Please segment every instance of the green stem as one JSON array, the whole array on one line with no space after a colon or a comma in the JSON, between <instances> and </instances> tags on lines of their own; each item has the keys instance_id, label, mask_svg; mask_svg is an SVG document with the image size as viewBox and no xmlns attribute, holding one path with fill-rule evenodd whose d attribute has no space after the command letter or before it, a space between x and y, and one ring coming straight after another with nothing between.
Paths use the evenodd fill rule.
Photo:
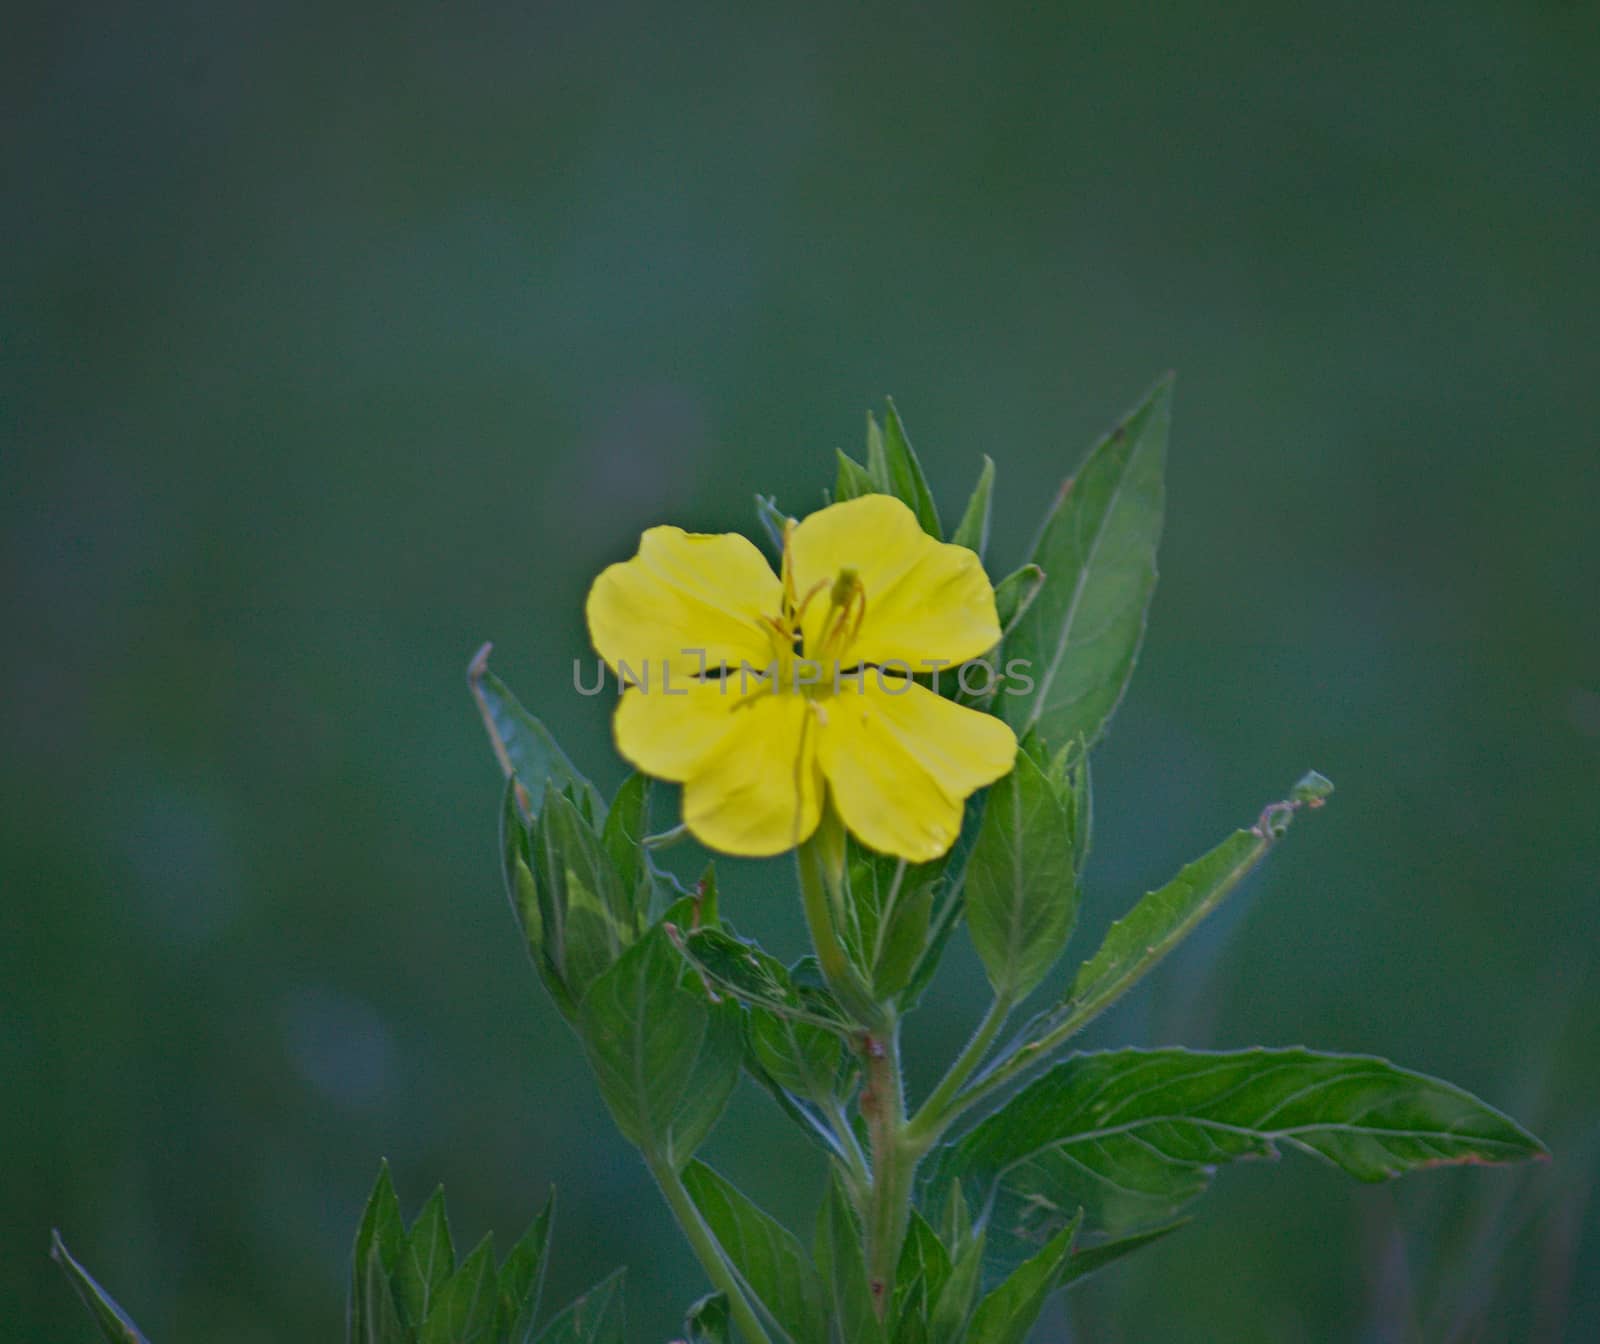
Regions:
<instances>
[{"instance_id":1,"label":"green stem","mask_svg":"<svg viewBox=\"0 0 1600 1344\"><path fill-rule=\"evenodd\" d=\"M732 1317L747 1344L772 1344L772 1339L755 1312L744 1287L675 1170L667 1163L646 1156L647 1164L693 1251L715 1288L726 1296Z\"/></svg>"},{"instance_id":2,"label":"green stem","mask_svg":"<svg viewBox=\"0 0 1600 1344\"><path fill-rule=\"evenodd\" d=\"M962 1086L981 1063L1010 1015L1012 1002L1009 996L997 995L966 1046L907 1127L905 1142L921 1155L932 1146L963 1107L953 1107Z\"/></svg>"},{"instance_id":3,"label":"green stem","mask_svg":"<svg viewBox=\"0 0 1600 1344\"><path fill-rule=\"evenodd\" d=\"M892 1022L887 1031L863 1038L862 1052L865 1083L860 1104L867 1123L871 1151L872 1179L864 1221L866 1266L875 1309L882 1320L892 1297L899 1257L908 1224L918 1153L904 1144L905 1112L898 1044L898 1025Z\"/></svg>"}]
</instances>

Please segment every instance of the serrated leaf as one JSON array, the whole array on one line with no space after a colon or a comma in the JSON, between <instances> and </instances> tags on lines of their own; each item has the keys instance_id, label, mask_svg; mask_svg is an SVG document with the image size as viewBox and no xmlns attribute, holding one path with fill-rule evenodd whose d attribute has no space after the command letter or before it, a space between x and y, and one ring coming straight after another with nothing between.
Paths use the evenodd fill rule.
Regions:
<instances>
[{"instance_id":1,"label":"serrated leaf","mask_svg":"<svg viewBox=\"0 0 1600 1344\"><path fill-rule=\"evenodd\" d=\"M842 452L837 453L838 467L833 501L840 502L869 494L887 492L874 480L870 471Z\"/></svg>"},{"instance_id":2,"label":"serrated leaf","mask_svg":"<svg viewBox=\"0 0 1600 1344\"><path fill-rule=\"evenodd\" d=\"M510 1344L524 1344L532 1338L534 1321L537 1317L548 1258L550 1232L555 1210L555 1194L552 1189L542 1210L507 1256L499 1271L497 1285L496 1338Z\"/></svg>"},{"instance_id":3,"label":"serrated leaf","mask_svg":"<svg viewBox=\"0 0 1600 1344\"><path fill-rule=\"evenodd\" d=\"M1156 580L1156 557L1164 506L1164 466L1170 416L1171 380L1164 379L1143 403L1095 447L1049 513L1030 559L1045 571L1044 587L1005 642L1005 657L1027 662L1032 689L1013 683L1000 698L1003 715L1021 735L1033 729L1054 745L1080 736L1091 745L1097 740L1126 688L1142 641L1148 605Z\"/></svg>"},{"instance_id":4,"label":"serrated leaf","mask_svg":"<svg viewBox=\"0 0 1600 1344\"><path fill-rule=\"evenodd\" d=\"M149 1344L132 1320L109 1294L70 1253L56 1230L52 1230L51 1256L61 1267L78 1295L97 1323L104 1339L111 1344Z\"/></svg>"},{"instance_id":5,"label":"serrated leaf","mask_svg":"<svg viewBox=\"0 0 1600 1344\"><path fill-rule=\"evenodd\" d=\"M1061 1285L1078 1222L1075 1218L1053 1236L1037 1253L1018 1266L980 1301L967 1334L971 1344L1023 1344L1052 1292Z\"/></svg>"},{"instance_id":6,"label":"serrated leaf","mask_svg":"<svg viewBox=\"0 0 1600 1344\"><path fill-rule=\"evenodd\" d=\"M505 775L516 777L525 796L520 801L530 818L542 810L547 785L552 784L558 789L569 787L584 798L592 818L604 818L605 805L592 784L579 772L541 721L527 711L499 678L488 670L487 661L492 645L483 646L469 668L469 685L481 714L492 745Z\"/></svg>"},{"instance_id":7,"label":"serrated leaf","mask_svg":"<svg viewBox=\"0 0 1600 1344\"><path fill-rule=\"evenodd\" d=\"M444 1193L441 1186L426 1204L408 1233L405 1247L392 1274L393 1290L405 1319L413 1326L419 1326L427 1319L430 1306L439 1290L454 1271L454 1254L445 1208Z\"/></svg>"},{"instance_id":8,"label":"serrated leaf","mask_svg":"<svg viewBox=\"0 0 1600 1344\"><path fill-rule=\"evenodd\" d=\"M969 932L997 996L1015 1004L1036 987L1063 952L1075 921L1078 903L1070 817L1052 784L1026 751L1019 751L1012 772L990 787L983 819L966 872L966 910Z\"/></svg>"},{"instance_id":9,"label":"serrated leaf","mask_svg":"<svg viewBox=\"0 0 1600 1344\"><path fill-rule=\"evenodd\" d=\"M817 1267L831 1300L832 1339L838 1344L885 1344L885 1328L876 1313L864 1257L859 1229L837 1177L829 1179L818 1221L816 1252Z\"/></svg>"},{"instance_id":10,"label":"serrated leaf","mask_svg":"<svg viewBox=\"0 0 1600 1344\"><path fill-rule=\"evenodd\" d=\"M924 531L936 540L944 540L936 503L927 482L921 465L911 445L893 399L886 400L885 422L882 433L882 447L888 491L911 507Z\"/></svg>"},{"instance_id":11,"label":"serrated leaf","mask_svg":"<svg viewBox=\"0 0 1600 1344\"><path fill-rule=\"evenodd\" d=\"M406 1248L406 1231L387 1162L380 1163L380 1171L363 1212L353 1250L349 1307L347 1313L348 1335L351 1344L389 1344L405 1334L393 1302L390 1278Z\"/></svg>"},{"instance_id":12,"label":"serrated leaf","mask_svg":"<svg viewBox=\"0 0 1600 1344\"><path fill-rule=\"evenodd\" d=\"M730 1003L714 1004L679 981L689 970L658 925L593 982L579 1012L580 1033L603 1095L621 1132L651 1158L681 1169L720 1116L740 1070L744 1046L738 1008Z\"/></svg>"},{"instance_id":13,"label":"serrated leaf","mask_svg":"<svg viewBox=\"0 0 1600 1344\"><path fill-rule=\"evenodd\" d=\"M822 1283L796 1238L723 1177L697 1160L686 1165L681 1180L735 1271L794 1344L823 1344L826 1338L826 1309Z\"/></svg>"},{"instance_id":14,"label":"serrated leaf","mask_svg":"<svg viewBox=\"0 0 1600 1344\"><path fill-rule=\"evenodd\" d=\"M618 1270L578 1298L551 1321L537 1338L537 1344L626 1344L623 1292L624 1271Z\"/></svg>"},{"instance_id":15,"label":"serrated leaf","mask_svg":"<svg viewBox=\"0 0 1600 1344\"><path fill-rule=\"evenodd\" d=\"M427 1317L418 1331L419 1344L488 1344L493 1336L499 1304L498 1286L492 1234L486 1236L436 1292Z\"/></svg>"},{"instance_id":16,"label":"serrated leaf","mask_svg":"<svg viewBox=\"0 0 1600 1344\"><path fill-rule=\"evenodd\" d=\"M1444 1163L1503 1163L1544 1155L1543 1145L1514 1122L1459 1088L1377 1059L1289 1049L1212 1052L1126 1050L1074 1056L1052 1069L942 1154L937 1179L962 1181L968 1196L986 1210L991 1263L1003 1269L1029 1256L1083 1210L1085 1234L1114 1239L1170 1221L1183 1206L1204 1191L1217 1165L1241 1159L1274 1157L1282 1144L1319 1156L1361 1180L1373 1181Z\"/></svg>"},{"instance_id":17,"label":"serrated leaf","mask_svg":"<svg viewBox=\"0 0 1600 1344\"><path fill-rule=\"evenodd\" d=\"M985 454L979 478L960 521L950 539L953 543L967 547L982 557L986 552L991 520L992 490L995 473L995 463Z\"/></svg>"}]
</instances>

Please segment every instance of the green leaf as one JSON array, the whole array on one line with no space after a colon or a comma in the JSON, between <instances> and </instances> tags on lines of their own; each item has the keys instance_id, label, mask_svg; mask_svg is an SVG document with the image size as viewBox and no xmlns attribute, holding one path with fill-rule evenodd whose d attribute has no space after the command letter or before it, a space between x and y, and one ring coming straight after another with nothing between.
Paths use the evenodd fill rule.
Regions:
<instances>
[{"instance_id":1,"label":"green leaf","mask_svg":"<svg viewBox=\"0 0 1600 1344\"><path fill-rule=\"evenodd\" d=\"M946 867L945 859L918 865L867 850L852 838L846 847L850 921L845 940L880 1001L890 999L906 987L928 945L930 920Z\"/></svg>"},{"instance_id":2,"label":"green leaf","mask_svg":"<svg viewBox=\"0 0 1600 1344\"><path fill-rule=\"evenodd\" d=\"M438 1291L418 1335L419 1344L488 1344L493 1335L499 1304L498 1286L492 1234L488 1234L474 1249Z\"/></svg>"},{"instance_id":3,"label":"green leaf","mask_svg":"<svg viewBox=\"0 0 1600 1344\"><path fill-rule=\"evenodd\" d=\"M790 520L787 514L778 507L774 496L764 496L758 494L755 498L755 505L758 518L776 554L781 556L785 548L785 533Z\"/></svg>"},{"instance_id":4,"label":"green leaf","mask_svg":"<svg viewBox=\"0 0 1600 1344\"><path fill-rule=\"evenodd\" d=\"M1075 1218L1053 1236L1042 1249L1011 1272L1008 1277L984 1297L972 1319L968 1337L972 1344L1023 1344L1052 1292L1062 1283L1078 1222Z\"/></svg>"},{"instance_id":5,"label":"green leaf","mask_svg":"<svg viewBox=\"0 0 1600 1344\"><path fill-rule=\"evenodd\" d=\"M564 981L561 968L552 955L545 936L545 925L538 884L533 874L531 844L516 795L516 779L508 778L502 801L501 833L502 873L508 898L534 964L558 1008L570 1020L576 1012L576 1002Z\"/></svg>"},{"instance_id":6,"label":"green leaf","mask_svg":"<svg viewBox=\"0 0 1600 1344\"><path fill-rule=\"evenodd\" d=\"M648 925L656 884L650 856L641 843L648 831L651 782L647 776L634 772L627 777L619 788L606 815L601 832L602 845L620 879L622 906L618 913L625 924L640 932Z\"/></svg>"},{"instance_id":7,"label":"green leaf","mask_svg":"<svg viewBox=\"0 0 1600 1344\"><path fill-rule=\"evenodd\" d=\"M611 966L637 936L641 921L598 834L565 794L550 791L535 825L531 856L541 912L545 951L574 1000L581 1001L593 980Z\"/></svg>"},{"instance_id":8,"label":"green leaf","mask_svg":"<svg viewBox=\"0 0 1600 1344\"><path fill-rule=\"evenodd\" d=\"M603 1095L621 1132L650 1158L679 1169L686 1163L720 1116L741 1068L743 1045L738 1009L732 1004L712 1004L680 982L688 968L658 925L593 982L579 1012L580 1032Z\"/></svg>"},{"instance_id":9,"label":"green leaf","mask_svg":"<svg viewBox=\"0 0 1600 1344\"><path fill-rule=\"evenodd\" d=\"M772 1013L848 1036L853 1028L826 992L808 992L795 985L786 966L755 944L723 929L697 929L686 934L674 926L666 928L669 938L710 985L713 990Z\"/></svg>"},{"instance_id":10,"label":"green leaf","mask_svg":"<svg viewBox=\"0 0 1600 1344\"><path fill-rule=\"evenodd\" d=\"M938 541L944 538L936 504L919 461L911 446L893 399L889 398L886 403L885 423L882 433L882 446L887 475L888 491L911 507L924 531Z\"/></svg>"},{"instance_id":11,"label":"green leaf","mask_svg":"<svg viewBox=\"0 0 1600 1344\"><path fill-rule=\"evenodd\" d=\"M1011 631L1033 605L1044 585L1046 576L1044 570L1036 563L1027 563L1005 577L995 588L997 617L1003 633Z\"/></svg>"},{"instance_id":12,"label":"green leaf","mask_svg":"<svg viewBox=\"0 0 1600 1344\"><path fill-rule=\"evenodd\" d=\"M469 687L480 710L491 744L506 776L515 776L526 797L519 799L529 817L540 813L548 783L554 783L557 789L571 788L585 799L592 817L603 818L606 809L598 793L576 768L544 725L523 707L500 679L488 670L487 661L493 645L484 644L468 668Z\"/></svg>"},{"instance_id":13,"label":"green leaf","mask_svg":"<svg viewBox=\"0 0 1600 1344\"><path fill-rule=\"evenodd\" d=\"M951 1273L950 1257L937 1235L918 1210L912 1209L896 1275L895 1297L889 1335L894 1344L927 1344L929 1312L932 1304L936 1302Z\"/></svg>"},{"instance_id":14,"label":"green leaf","mask_svg":"<svg viewBox=\"0 0 1600 1344\"><path fill-rule=\"evenodd\" d=\"M976 552L981 558L986 552L991 519L992 490L996 464L985 454L981 472L959 524L950 539L953 543L964 546Z\"/></svg>"},{"instance_id":15,"label":"green leaf","mask_svg":"<svg viewBox=\"0 0 1600 1344\"><path fill-rule=\"evenodd\" d=\"M1078 905L1071 819L1051 783L1026 751L1019 751L1012 772L990 787L982 823L966 872L966 909L969 932L997 996L1014 1003L1026 997L1046 975L1064 950L1075 921Z\"/></svg>"},{"instance_id":16,"label":"green leaf","mask_svg":"<svg viewBox=\"0 0 1600 1344\"><path fill-rule=\"evenodd\" d=\"M392 1276L393 1290L405 1318L414 1327L421 1326L428 1316L430 1306L439 1290L450 1277L454 1269L454 1254L445 1208L444 1194L441 1186L426 1204L408 1234L405 1249L400 1256Z\"/></svg>"},{"instance_id":17,"label":"green leaf","mask_svg":"<svg viewBox=\"0 0 1600 1344\"><path fill-rule=\"evenodd\" d=\"M131 1319L105 1290L70 1253L56 1230L52 1230L51 1256L61 1267L86 1307L95 1319L105 1340L112 1344L149 1344Z\"/></svg>"},{"instance_id":18,"label":"green leaf","mask_svg":"<svg viewBox=\"0 0 1600 1344\"><path fill-rule=\"evenodd\" d=\"M968 798L963 811L962 829L951 849L938 864L940 881L929 922L929 932L922 951L899 998L901 1014L910 1012L921 998L936 971L963 908L965 870L981 825L986 795L985 789Z\"/></svg>"},{"instance_id":19,"label":"green leaf","mask_svg":"<svg viewBox=\"0 0 1600 1344\"><path fill-rule=\"evenodd\" d=\"M761 1302L772 1319L795 1344L821 1344L826 1339L826 1306L821 1282L797 1239L730 1183L705 1164L693 1160L683 1169L683 1184L738 1275Z\"/></svg>"},{"instance_id":20,"label":"green leaf","mask_svg":"<svg viewBox=\"0 0 1600 1344\"><path fill-rule=\"evenodd\" d=\"M496 1338L510 1344L525 1344L533 1335L533 1323L537 1316L548 1258L550 1231L555 1209L555 1195L553 1189L542 1210L506 1258L498 1274L497 1295Z\"/></svg>"},{"instance_id":21,"label":"green leaf","mask_svg":"<svg viewBox=\"0 0 1600 1344\"><path fill-rule=\"evenodd\" d=\"M957 1250L950 1273L930 1312L928 1335L929 1344L960 1344L967 1339L967 1327L976 1303L984 1259L985 1233L981 1230L973 1235L969 1226L962 1242L952 1244ZM956 1183L946 1209L959 1208L964 1215L966 1206Z\"/></svg>"},{"instance_id":22,"label":"green leaf","mask_svg":"<svg viewBox=\"0 0 1600 1344\"><path fill-rule=\"evenodd\" d=\"M886 492L886 486L882 487L874 479L870 471L843 453L837 452L838 469L834 493L834 502L840 502L869 494ZM869 413L869 427L873 423Z\"/></svg>"},{"instance_id":23,"label":"green leaf","mask_svg":"<svg viewBox=\"0 0 1600 1344\"><path fill-rule=\"evenodd\" d=\"M702 1298L690 1307L685 1319L686 1344L736 1344L728 1301L724 1294L714 1293Z\"/></svg>"},{"instance_id":24,"label":"green leaf","mask_svg":"<svg viewBox=\"0 0 1600 1344\"><path fill-rule=\"evenodd\" d=\"M1209 853L1185 866L1167 885L1146 894L1125 917L1113 923L1096 954L1080 968L1064 1001L1025 1029L1023 1036L1036 1041L1048 1032L1070 1022L1076 1031L1107 1009L1174 948L1232 891L1269 851L1275 838L1282 835L1299 804L1292 801L1268 805L1254 828L1236 831Z\"/></svg>"},{"instance_id":25,"label":"green leaf","mask_svg":"<svg viewBox=\"0 0 1600 1344\"><path fill-rule=\"evenodd\" d=\"M352 1274L348 1318L349 1344L397 1344L410 1338L394 1304L391 1277L406 1250L406 1232L387 1163L383 1162L358 1228L352 1259Z\"/></svg>"},{"instance_id":26,"label":"green leaf","mask_svg":"<svg viewBox=\"0 0 1600 1344\"><path fill-rule=\"evenodd\" d=\"M1090 1274L1181 1229L1189 1223L1191 1219L1183 1218L1152 1230L1116 1240L1087 1247L1074 1247L1073 1252L1063 1270L1060 1282L1064 1286Z\"/></svg>"},{"instance_id":27,"label":"green leaf","mask_svg":"<svg viewBox=\"0 0 1600 1344\"><path fill-rule=\"evenodd\" d=\"M550 1322L538 1337L537 1344L626 1344L623 1290L624 1271L618 1270L578 1298Z\"/></svg>"},{"instance_id":28,"label":"green leaf","mask_svg":"<svg viewBox=\"0 0 1600 1344\"><path fill-rule=\"evenodd\" d=\"M1097 740L1126 688L1142 641L1148 605L1156 580L1156 557L1164 505L1164 465L1170 415L1171 378L1159 382L1144 402L1094 449L1048 515L1031 557L1045 572L1044 587L1005 643L1006 660L1025 660L1032 688L1014 682L1001 697L1003 716L1022 734L1033 728L1056 745L1081 735L1091 745Z\"/></svg>"},{"instance_id":29,"label":"green leaf","mask_svg":"<svg viewBox=\"0 0 1600 1344\"><path fill-rule=\"evenodd\" d=\"M832 1306L833 1339L839 1344L885 1344L885 1328L876 1313L858 1226L836 1175L829 1182L819 1214L816 1250L817 1267L830 1294Z\"/></svg>"},{"instance_id":30,"label":"green leaf","mask_svg":"<svg viewBox=\"0 0 1600 1344\"><path fill-rule=\"evenodd\" d=\"M1206 1188L1216 1166L1238 1159L1274 1157L1280 1144L1314 1154L1366 1182L1440 1164L1509 1162L1545 1155L1543 1146L1517 1124L1457 1087L1371 1057L1320 1054L1301 1049L1257 1049L1228 1053L1129 1050L1073 1056L1047 1073L952 1146L939 1159L938 1180L961 1180L970 1199L987 1209L991 1263L1005 1268L1032 1254L1083 1211L1085 1233L1113 1240L1164 1223Z\"/></svg>"}]
</instances>

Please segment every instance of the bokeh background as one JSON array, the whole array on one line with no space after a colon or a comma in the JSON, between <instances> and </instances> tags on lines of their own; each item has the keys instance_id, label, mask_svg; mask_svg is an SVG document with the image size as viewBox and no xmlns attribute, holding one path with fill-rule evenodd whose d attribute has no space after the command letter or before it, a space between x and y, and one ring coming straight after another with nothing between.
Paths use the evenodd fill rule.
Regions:
<instances>
[{"instance_id":1,"label":"bokeh background","mask_svg":"<svg viewBox=\"0 0 1600 1344\"><path fill-rule=\"evenodd\" d=\"M835 447L859 449L865 408L894 393L951 517L987 451L1000 461L993 563L1010 568L1062 475L1164 368L1180 371L1163 571L1140 673L1098 760L1098 828L1079 948L1132 899L1317 766L1341 791L1183 952L1093 1032L1096 1043L1298 1043L1377 1052L1461 1082L1536 1126L1557 1152L1549 1168L1427 1173L1390 1188L1358 1188L1300 1158L1225 1172L1193 1228L1056 1303L1041 1341L1586 1341L1600 1338L1600 974L1600 556L1599 14L1591 0L1348 5L804 6L152 3L12 9L0 83L0 416L0 1291L9 1339L91 1340L93 1330L44 1253L54 1224L160 1344L340 1338L349 1236L382 1154L410 1211L443 1180L461 1241L517 1234L554 1182L562 1202L549 1294L559 1301L626 1261L635 1339L664 1341L703 1284L526 963L498 884L495 771L462 679L477 643L603 786L619 781L603 702L571 691L586 583L652 522L749 529L757 489L802 512L820 499ZM714 1137L710 1155L784 1216L809 1222L821 1165L748 1090ZM958 947L911 1035L922 1086L982 1007L975 959ZM723 877L739 922L791 953L802 937L782 864L728 863Z\"/></svg>"}]
</instances>

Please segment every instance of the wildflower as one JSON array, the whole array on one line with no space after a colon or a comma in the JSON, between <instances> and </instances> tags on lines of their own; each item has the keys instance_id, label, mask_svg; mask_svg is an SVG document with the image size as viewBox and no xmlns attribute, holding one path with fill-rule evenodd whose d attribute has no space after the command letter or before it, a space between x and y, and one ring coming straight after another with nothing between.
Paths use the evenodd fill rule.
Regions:
<instances>
[{"instance_id":1,"label":"wildflower","mask_svg":"<svg viewBox=\"0 0 1600 1344\"><path fill-rule=\"evenodd\" d=\"M664 525L644 532L636 557L603 570L591 588L585 611L594 647L625 683L613 723L618 751L642 772L683 785L683 819L690 832L712 849L743 856L767 856L792 848L813 835L827 806L870 849L922 862L947 853L959 830L965 798L1011 770L1017 746L1013 731L997 718L956 704L911 679L910 672L962 663L993 648L1000 636L993 591L974 552L929 538L906 505L887 495L868 495L824 508L787 528L780 578L752 542L737 534L695 534Z\"/></svg>"}]
</instances>

